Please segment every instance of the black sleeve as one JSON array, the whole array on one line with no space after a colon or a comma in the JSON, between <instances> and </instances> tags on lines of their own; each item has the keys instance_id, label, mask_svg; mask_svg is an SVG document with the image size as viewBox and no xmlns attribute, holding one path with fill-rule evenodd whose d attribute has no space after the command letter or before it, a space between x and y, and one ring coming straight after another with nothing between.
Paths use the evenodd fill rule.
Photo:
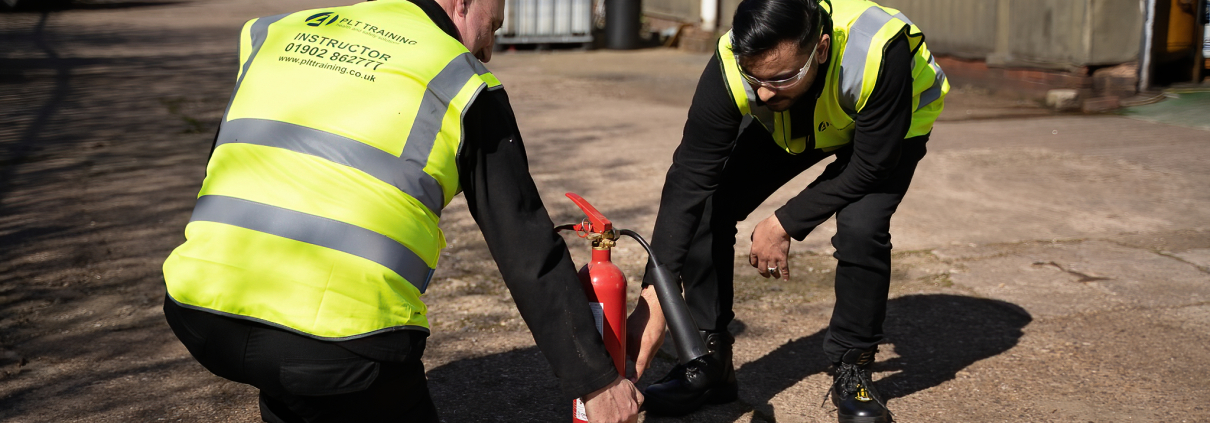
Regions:
<instances>
[{"instance_id":1,"label":"black sleeve","mask_svg":"<svg viewBox=\"0 0 1210 423\"><path fill-rule=\"evenodd\" d=\"M469 210L477 223L522 316L569 398L578 398L604 387L613 381L618 375L600 337L565 242L556 233L530 174L526 154L507 95L502 88L481 93L466 113L463 144L458 159L459 175Z\"/></svg>"},{"instance_id":2,"label":"black sleeve","mask_svg":"<svg viewBox=\"0 0 1210 423\"><path fill-rule=\"evenodd\" d=\"M905 37L900 36L888 45L875 88L863 109L859 111L855 119L855 134L851 145L837 152L839 164L844 168L831 178L827 173L775 212L784 229L795 239L801 241L816 227L841 208L857 200L878 187L898 164L902 143L911 125L912 54Z\"/></svg>"},{"instance_id":3,"label":"black sleeve","mask_svg":"<svg viewBox=\"0 0 1210 423\"><path fill-rule=\"evenodd\" d=\"M675 275L679 275L690 243L702 216L706 200L717 188L724 166L733 149L742 117L724 82L720 61L716 55L708 63L701 76L689 110L681 142L674 154L672 164L667 173L651 243L658 260ZM652 282L645 277L645 284Z\"/></svg>"}]
</instances>

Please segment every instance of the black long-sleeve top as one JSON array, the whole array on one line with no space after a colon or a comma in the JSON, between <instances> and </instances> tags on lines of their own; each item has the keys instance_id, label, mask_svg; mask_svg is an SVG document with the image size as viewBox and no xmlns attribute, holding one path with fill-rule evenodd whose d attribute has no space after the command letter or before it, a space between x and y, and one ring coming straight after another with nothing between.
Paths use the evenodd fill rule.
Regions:
<instances>
[{"instance_id":1,"label":"black long-sleeve top","mask_svg":"<svg viewBox=\"0 0 1210 423\"><path fill-rule=\"evenodd\" d=\"M469 210L483 233L485 240L522 317L532 333L537 345L551 365L568 398L579 398L604 387L617 378L618 374L598 332L565 242L556 232L529 171L528 162L520 133L506 92L500 88L482 91L466 111L463 123L463 140L457 160L460 180ZM376 335L339 344L362 355L385 360L401 358L401 338L412 335L405 331ZM430 18L450 36L459 39L459 33L447 14L433 0L410 0L423 9Z\"/></svg>"},{"instance_id":2,"label":"black long-sleeve top","mask_svg":"<svg viewBox=\"0 0 1210 423\"><path fill-rule=\"evenodd\" d=\"M504 88L480 92L465 114L462 145L458 157L459 177L470 212L476 221L521 314L539 347L560 379L564 392L571 398L582 397L611 383L618 375L600 337L565 242L556 232L529 171L528 161L513 111ZM431 19L457 39L458 33L448 15L430 0L411 0L423 8Z\"/></svg>"},{"instance_id":3,"label":"black long-sleeve top","mask_svg":"<svg viewBox=\"0 0 1210 423\"><path fill-rule=\"evenodd\" d=\"M839 174L829 179L819 179L777 210L775 214L789 235L799 241L838 210L859 199L882 182L898 162L903 142L911 123L911 85L912 53L905 38L901 36L888 44L875 88L865 107L855 117L855 133L851 144L837 151L838 157L850 161ZM681 143L674 154L673 162L667 174L653 236L652 246L660 262L676 275L681 271L694 231L700 222L706 201L718 187L724 168L737 140L742 116L729 94L717 55L707 64L700 79L690 108ZM821 66L812 85L791 108L791 116L810 118L814 113L815 102L822 90L831 60ZM765 131L758 125L749 125L746 131ZM773 140L767 135L755 139Z\"/></svg>"},{"instance_id":4,"label":"black long-sleeve top","mask_svg":"<svg viewBox=\"0 0 1210 423\"><path fill-rule=\"evenodd\" d=\"M507 95L503 89L482 92L467 111L464 120L464 138L458 158L459 175L470 212L476 221L522 316L561 384L567 398L579 398L606 386L618 376L598 332L565 242L554 232L552 223L529 172L527 157ZM418 334L414 331L397 331L336 343L347 349L373 359L388 361L403 360L410 351L399 347L408 344L408 339Z\"/></svg>"},{"instance_id":5,"label":"black long-sleeve top","mask_svg":"<svg viewBox=\"0 0 1210 423\"><path fill-rule=\"evenodd\" d=\"M581 397L605 386L618 376L597 330L574 266L563 239L557 235L529 172L525 150L507 96L502 89L481 93L467 114L464 132L466 136L459 159L459 172L468 206L480 229L521 314L569 397Z\"/></svg>"}]
</instances>

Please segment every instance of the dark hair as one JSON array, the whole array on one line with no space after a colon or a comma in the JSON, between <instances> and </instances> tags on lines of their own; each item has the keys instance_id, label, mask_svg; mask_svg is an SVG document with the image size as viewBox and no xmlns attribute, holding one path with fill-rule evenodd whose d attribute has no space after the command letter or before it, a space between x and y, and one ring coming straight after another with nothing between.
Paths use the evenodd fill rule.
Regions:
<instances>
[{"instance_id":1,"label":"dark hair","mask_svg":"<svg viewBox=\"0 0 1210 423\"><path fill-rule=\"evenodd\" d=\"M802 49L819 37L824 21L821 10L816 0L743 0L739 4L733 18L732 31L733 38L732 51L739 56L750 56L757 55L772 49L784 41L794 41Z\"/></svg>"}]
</instances>

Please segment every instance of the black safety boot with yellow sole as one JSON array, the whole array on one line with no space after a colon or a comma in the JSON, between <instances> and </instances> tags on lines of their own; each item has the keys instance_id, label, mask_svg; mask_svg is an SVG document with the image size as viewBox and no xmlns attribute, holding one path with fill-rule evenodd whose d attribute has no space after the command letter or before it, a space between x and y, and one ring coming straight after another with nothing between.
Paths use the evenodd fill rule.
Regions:
<instances>
[{"instance_id":1,"label":"black safety boot with yellow sole","mask_svg":"<svg viewBox=\"0 0 1210 423\"><path fill-rule=\"evenodd\" d=\"M650 413L668 416L680 416L695 411L706 404L720 404L732 402L737 399L738 387L732 361L732 345L735 339L727 332L706 332L702 331L708 351L707 355L686 365L677 365L663 378L650 385L644 392L644 408Z\"/></svg>"},{"instance_id":2,"label":"black safety boot with yellow sole","mask_svg":"<svg viewBox=\"0 0 1210 423\"><path fill-rule=\"evenodd\" d=\"M834 364L833 384L828 394L836 407L839 423L891 423L893 418L872 381L869 369L875 358L877 347L869 350L850 350L842 357L842 362Z\"/></svg>"}]
</instances>

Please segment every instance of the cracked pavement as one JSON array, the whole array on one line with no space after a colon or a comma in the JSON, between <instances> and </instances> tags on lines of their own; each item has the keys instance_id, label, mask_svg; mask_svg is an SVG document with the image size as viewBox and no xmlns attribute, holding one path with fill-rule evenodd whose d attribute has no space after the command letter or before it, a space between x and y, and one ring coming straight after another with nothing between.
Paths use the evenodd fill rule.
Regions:
<instances>
[{"instance_id":1,"label":"cracked pavement","mask_svg":"<svg viewBox=\"0 0 1210 423\"><path fill-rule=\"evenodd\" d=\"M1210 304L1210 132L1110 115L1055 115L1028 102L987 96L977 88L956 84L908 195L893 221L894 271L887 325L875 376L898 420L905 422L1151 422L1210 421ZM171 335L160 312L163 290L159 267L170 250L181 242L215 128L234 82L236 34L245 19L327 4L316 1L92 1L64 11L0 15L0 420L8 422L259 421L254 391L206 373ZM654 49L633 51L498 53L488 65L506 86L520 122L535 178L556 224L582 219L563 192L579 192L619 226L650 234L662 185L705 55ZM433 393L445 421L564 421L571 406L560 400L555 379L515 310L461 197L444 212L442 226L450 241L427 297L434 331L425 359ZM741 422L835 422L830 406L819 405L830 381L820 350L832 303L831 222L792 246L791 282L762 280L745 265L747 231L808 183L823 166L817 166L784 187L741 224L737 257L735 355L741 400L673 420L644 415L644 421ZM645 258L637 245L622 242L613 257L631 280L634 299ZM667 352L639 383L645 386L672 366ZM582 264L589 247L579 239L567 238L574 257Z\"/></svg>"}]
</instances>

